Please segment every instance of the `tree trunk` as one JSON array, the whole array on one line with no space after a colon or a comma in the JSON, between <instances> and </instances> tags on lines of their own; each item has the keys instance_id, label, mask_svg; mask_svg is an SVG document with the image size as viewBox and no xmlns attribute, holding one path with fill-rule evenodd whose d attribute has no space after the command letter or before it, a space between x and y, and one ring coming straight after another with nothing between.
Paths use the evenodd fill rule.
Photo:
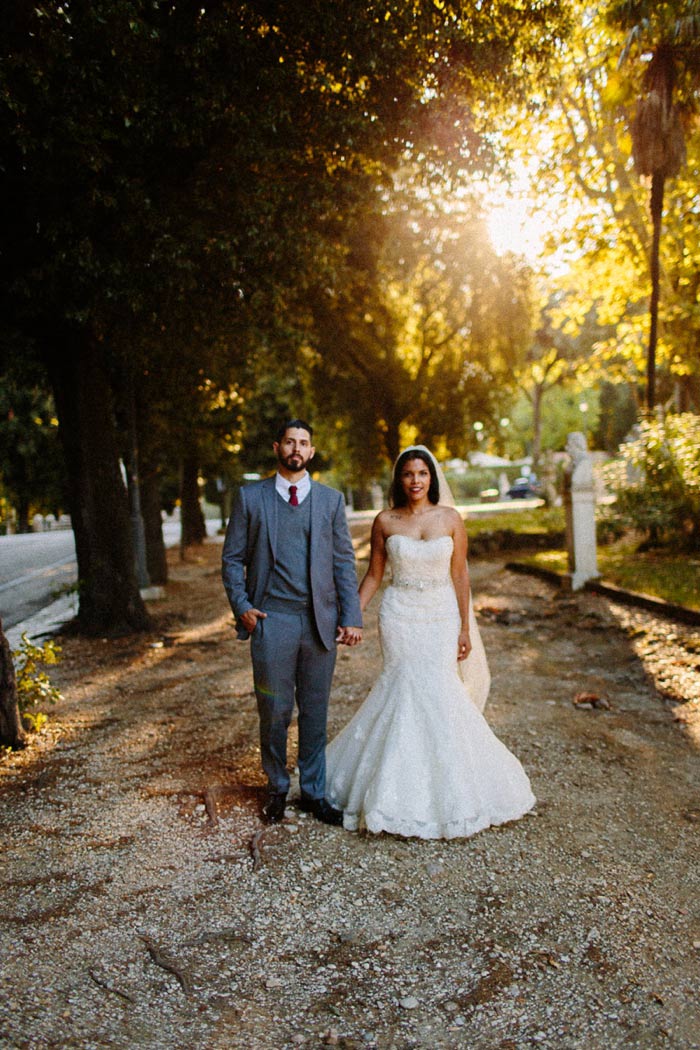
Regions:
<instances>
[{"instance_id":1,"label":"tree trunk","mask_svg":"<svg viewBox=\"0 0 700 1050\"><path fill-rule=\"evenodd\" d=\"M653 411L656 399L656 360L658 317L660 290L660 239L662 222L665 176L659 172L655 172L652 177L650 206L653 229L653 234L650 261L651 283L650 316L650 328L647 358L646 385L646 406L649 413Z\"/></svg>"},{"instance_id":2,"label":"tree trunk","mask_svg":"<svg viewBox=\"0 0 700 1050\"><path fill-rule=\"evenodd\" d=\"M139 446L137 430L137 416L135 386L133 368L130 363L127 367L128 377L125 385L126 443L127 447L124 459L127 476L127 487L136 578L139 588L147 588L150 584L147 562L146 542L141 497L141 484L139 472Z\"/></svg>"},{"instance_id":3,"label":"tree trunk","mask_svg":"<svg viewBox=\"0 0 700 1050\"><path fill-rule=\"evenodd\" d=\"M393 465L401 452L400 441L400 426L401 422L400 418L390 420L388 412L385 417L386 427L384 438L386 450L390 461Z\"/></svg>"},{"instance_id":4,"label":"tree trunk","mask_svg":"<svg viewBox=\"0 0 700 1050\"><path fill-rule=\"evenodd\" d=\"M21 496L18 501L17 512L17 531L20 533L26 533L30 532L29 514L30 504L28 498Z\"/></svg>"},{"instance_id":5,"label":"tree trunk","mask_svg":"<svg viewBox=\"0 0 700 1050\"><path fill-rule=\"evenodd\" d=\"M133 546L126 486L120 467L111 389L98 344L93 344L83 331L67 331L65 341L48 361L54 392L69 482L69 499L77 553L80 600L78 627L87 634L124 633L148 628L149 620L135 579Z\"/></svg>"},{"instance_id":6,"label":"tree trunk","mask_svg":"<svg viewBox=\"0 0 700 1050\"><path fill-rule=\"evenodd\" d=\"M531 471L536 474L538 467L541 454L542 428L542 406L543 388L537 385L532 390L533 424L533 434L532 449L531 453L532 459Z\"/></svg>"},{"instance_id":7,"label":"tree trunk","mask_svg":"<svg viewBox=\"0 0 700 1050\"><path fill-rule=\"evenodd\" d=\"M138 452L136 448L132 446L129 451L127 465L127 485L130 514L132 542L134 549L134 571L139 588L147 588L151 582L147 566L147 555L142 502L141 482L139 477Z\"/></svg>"},{"instance_id":8,"label":"tree trunk","mask_svg":"<svg viewBox=\"0 0 700 1050\"><path fill-rule=\"evenodd\" d=\"M159 431L151 413L151 405L155 395L146 386L140 385L136 403L136 423L139 454L141 509L146 549L146 567L151 584L163 586L167 583L168 573L166 551L163 534L161 491L162 450L158 439Z\"/></svg>"},{"instance_id":9,"label":"tree trunk","mask_svg":"<svg viewBox=\"0 0 700 1050\"><path fill-rule=\"evenodd\" d=\"M181 475L181 549L203 542L206 536L206 528L203 514L200 503L199 480L199 464L196 452L188 452L183 459Z\"/></svg>"},{"instance_id":10,"label":"tree trunk","mask_svg":"<svg viewBox=\"0 0 700 1050\"><path fill-rule=\"evenodd\" d=\"M2 622L0 619L0 746L18 749L26 746L27 737L22 725L18 705L15 674L10 647L2 628Z\"/></svg>"},{"instance_id":11,"label":"tree trunk","mask_svg":"<svg viewBox=\"0 0 700 1050\"><path fill-rule=\"evenodd\" d=\"M163 536L161 508L160 477L156 468L150 469L144 464L142 468L141 481L141 500L146 546L147 569L152 585L166 585L168 576L166 551Z\"/></svg>"}]
</instances>

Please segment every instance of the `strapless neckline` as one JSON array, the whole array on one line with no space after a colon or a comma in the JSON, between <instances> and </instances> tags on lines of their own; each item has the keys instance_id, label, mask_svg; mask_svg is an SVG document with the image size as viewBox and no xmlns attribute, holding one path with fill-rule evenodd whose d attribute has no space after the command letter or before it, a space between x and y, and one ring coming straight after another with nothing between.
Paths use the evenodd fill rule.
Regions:
<instances>
[{"instance_id":1,"label":"strapless neckline","mask_svg":"<svg viewBox=\"0 0 700 1050\"><path fill-rule=\"evenodd\" d=\"M388 536L386 540L386 543L396 538L400 538L423 544L427 544L447 540L452 544L452 537L448 535L424 539L404 534L395 533Z\"/></svg>"}]
</instances>

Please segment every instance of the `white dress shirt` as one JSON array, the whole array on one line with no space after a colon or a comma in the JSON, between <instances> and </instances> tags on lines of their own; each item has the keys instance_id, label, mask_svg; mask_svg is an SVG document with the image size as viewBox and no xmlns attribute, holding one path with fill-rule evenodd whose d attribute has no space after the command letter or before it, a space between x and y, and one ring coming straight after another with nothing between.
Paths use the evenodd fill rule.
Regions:
<instances>
[{"instance_id":1,"label":"white dress shirt","mask_svg":"<svg viewBox=\"0 0 700 1050\"><path fill-rule=\"evenodd\" d=\"M279 473L276 474L276 490L285 501L289 503L290 497L289 489L291 484L296 484L297 490L297 499L300 504L310 492L311 480L309 473L307 471L296 483L291 483Z\"/></svg>"}]
</instances>

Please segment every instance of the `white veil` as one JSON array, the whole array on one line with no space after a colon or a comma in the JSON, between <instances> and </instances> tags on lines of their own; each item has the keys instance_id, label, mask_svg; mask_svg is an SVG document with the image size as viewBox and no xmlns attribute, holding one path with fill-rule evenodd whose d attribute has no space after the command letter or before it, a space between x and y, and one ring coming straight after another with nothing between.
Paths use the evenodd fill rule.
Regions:
<instances>
[{"instance_id":1,"label":"white veil","mask_svg":"<svg viewBox=\"0 0 700 1050\"><path fill-rule=\"evenodd\" d=\"M469 606L469 623L470 639L472 647L468 657L459 663L460 672L472 700L479 710L483 711L489 694L491 678L486 655L474 611L470 587ZM402 455L409 450L417 450L428 455L435 469L439 484L439 503L456 508L456 502L441 467L432 452L425 445L410 445L399 454Z\"/></svg>"}]
</instances>

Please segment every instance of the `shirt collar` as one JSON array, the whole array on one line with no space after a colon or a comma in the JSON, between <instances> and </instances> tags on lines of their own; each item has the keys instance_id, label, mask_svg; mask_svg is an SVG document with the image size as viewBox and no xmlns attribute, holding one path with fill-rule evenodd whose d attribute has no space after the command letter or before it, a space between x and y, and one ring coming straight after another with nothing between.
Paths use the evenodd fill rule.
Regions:
<instances>
[{"instance_id":1,"label":"shirt collar","mask_svg":"<svg viewBox=\"0 0 700 1050\"><path fill-rule=\"evenodd\" d=\"M301 502L305 496L309 493L311 485L311 478L307 471L296 483L291 483L278 472L276 475L276 490L285 500L289 500L289 492L290 484L296 484L297 488L297 499Z\"/></svg>"}]
</instances>

